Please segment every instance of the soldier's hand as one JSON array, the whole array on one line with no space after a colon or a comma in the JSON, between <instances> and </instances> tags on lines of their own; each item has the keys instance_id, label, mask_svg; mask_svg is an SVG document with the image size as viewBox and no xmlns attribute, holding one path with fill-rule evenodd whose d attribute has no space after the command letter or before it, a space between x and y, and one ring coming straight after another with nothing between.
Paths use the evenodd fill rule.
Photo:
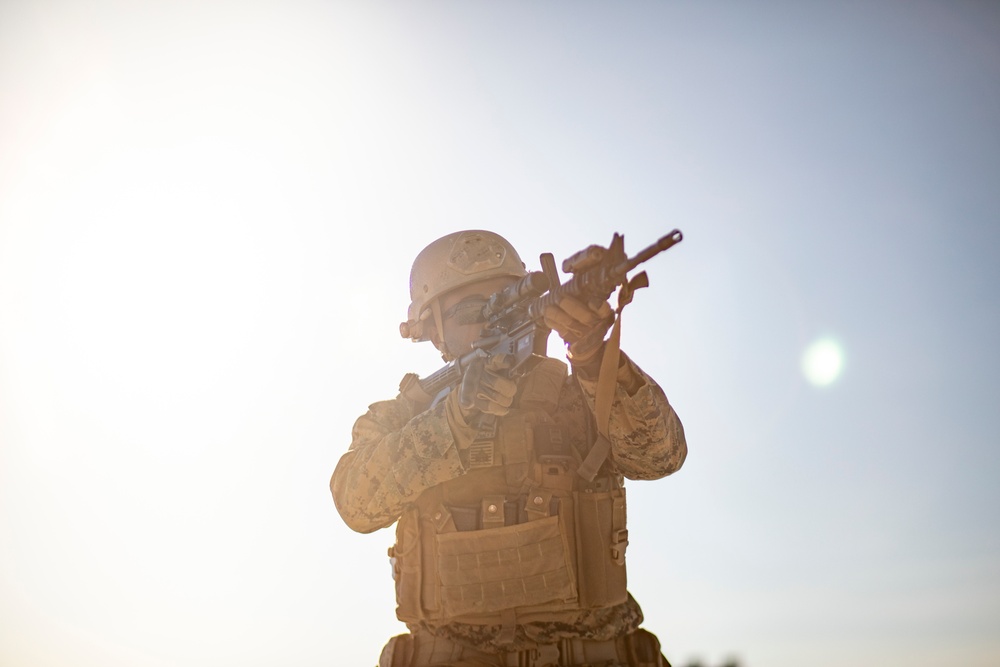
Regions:
<instances>
[{"instance_id":1,"label":"soldier's hand","mask_svg":"<svg viewBox=\"0 0 1000 667\"><path fill-rule=\"evenodd\" d=\"M547 307L543 314L545 324L560 336L568 346L569 356L574 363L582 363L592 359L603 346L604 337L614 322L614 312L608 302L595 297L585 302L570 296L564 296L554 305Z\"/></svg>"},{"instance_id":2,"label":"soldier's hand","mask_svg":"<svg viewBox=\"0 0 1000 667\"><path fill-rule=\"evenodd\" d=\"M487 359L483 358L474 360L466 371L460 384L458 392L458 405L464 417L468 417L478 412L501 416L508 413L518 387L515 382L500 373L509 366L510 360L507 355L498 354Z\"/></svg>"}]
</instances>

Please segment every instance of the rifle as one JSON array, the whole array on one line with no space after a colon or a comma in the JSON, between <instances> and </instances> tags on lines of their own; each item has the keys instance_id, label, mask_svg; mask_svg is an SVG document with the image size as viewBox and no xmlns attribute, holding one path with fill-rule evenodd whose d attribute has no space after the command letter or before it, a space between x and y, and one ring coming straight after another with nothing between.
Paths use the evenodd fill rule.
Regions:
<instances>
[{"instance_id":1,"label":"rifle","mask_svg":"<svg viewBox=\"0 0 1000 667\"><path fill-rule=\"evenodd\" d=\"M449 362L437 371L417 381L421 389L432 397L447 387L458 385L469 366L479 360L497 355L508 355L507 374L511 377L527 373L534 362L546 356L547 342L550 331L544 324L544 310L567 295L586 300L595 297L605 300L620 286L619 310L630 301L633 290L649 285L645 271L629 279L628 272L682 240L682 233L675 229L631 258L625 254L623 236L615 233L608 248L592 244L563 261L562 270L574 277L561 284L552 253L544 253L539 257L542 271L530 272L515 283L489 297L482 313L485 323L480 339L473 343L473 350Z\"/></svg>"}]
</instances>

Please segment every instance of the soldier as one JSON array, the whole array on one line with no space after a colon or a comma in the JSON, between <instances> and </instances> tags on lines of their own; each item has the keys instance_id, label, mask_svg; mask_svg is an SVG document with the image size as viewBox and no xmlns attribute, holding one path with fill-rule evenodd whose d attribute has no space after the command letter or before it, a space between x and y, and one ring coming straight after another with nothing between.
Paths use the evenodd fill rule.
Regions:
<instances>
[{"instance_id":1,"label":"soldier","mask_svg":"<svg viewBox=\"0 0 1000 667\"><path fill-rule=\"evenodd\" d=\"M330 483L336 507L349 528L365 534L397 523L395 544L391 549L398 615L410 632L391 638L381 653L379 667L543 667L548 666L669 667L655 635L641 628L642 611L626 588L625 550L627 543L624 479L658 479L679 470L687 454L683 427L659 385L622 352L614 382L606 433L611 449L595 463L587 458L597 437L595 400L606 335L615 320L609 303L565 297L545 311L545 324L566 341L568 363L545 356L523 376L511 380L498 362L472 366L461 380L461 389L432 397L423 391L412 374L406 376L395 399L375 403L354 423L351 446L338 462ZM420 251L411 268L408 320L400 330L414 341L431 341L447 362L469 352L483 329L483 308L489 296L527 274L515 248L494 232L475 230L447 234ZM596 474L578 473L586 461Z\"/></svg>"}]
</instances>

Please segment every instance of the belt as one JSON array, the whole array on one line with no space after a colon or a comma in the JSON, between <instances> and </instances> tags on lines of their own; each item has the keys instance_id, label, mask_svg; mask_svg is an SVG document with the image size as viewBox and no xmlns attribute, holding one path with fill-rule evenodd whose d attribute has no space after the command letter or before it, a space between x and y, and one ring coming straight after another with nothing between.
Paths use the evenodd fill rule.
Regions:
<instances>
[{"instance_id":1,"label":"belt","mask_svg":"<svg viewBox=\"0 0 1000 667\"><path fill-rule=\"evenodd\" d=\"M611 667L627 667L626 656L620 655L618 644L615 640L591 640L576 638L560 640L557 644L545 645L536 648L503 654L505 660L504 667L586 667L590 665L597 665Z\"/></svg>"},{"instance_id":2,"label":"belt","mask_svg":"<svg viewBox=\"0 0 1000 667\"><path fill-rule=\"evenodd\" d=\"M378 667L434 667L442 664L473 665L483 667L671 667L661 652L658 638L641 628L616 640L593 640L578 638L561 639L556 643L518 651L489 654L463 646L445 638L422 634L414 635L406 634L393 637L383 650Z\"/></svg>"},{"instance_id":3,"label":"belt","mask_svg":"<svg viewBox=\"0 0 1000 667\"><path fill-rule=\"evenodd\" d=\"M404 635L393 639L408 641L409 645L402 651L403 647L397 647L397 658L379 664L385 667L434 667L443 663L472 664L493 667L587 667L591 666L610 667L627 667L629 663L624 643L613 640L563 639L555 643L517 651L509 651L497 654L487 654L458 644L442 637ZM408 656L400 660L403 652Z\"/></svg>"}]
</instances>

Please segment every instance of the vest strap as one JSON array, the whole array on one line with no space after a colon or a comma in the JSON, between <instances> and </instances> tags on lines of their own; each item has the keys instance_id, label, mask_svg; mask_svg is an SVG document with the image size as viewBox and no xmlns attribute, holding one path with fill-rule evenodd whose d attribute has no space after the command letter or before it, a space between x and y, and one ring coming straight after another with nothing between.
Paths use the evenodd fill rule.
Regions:
<instances>
[{"instance_id":1,"label":"vest strap","mask_svg":"<svg viewBox=\"0 0 1000 667\"><path fill-rule=\"evenodd\" d=\"M503 527L505 524L505 497L501 495L489 495L483 497L481 504L481 522L484 529Z\"/></svg>"},{"instance_id":2,"label":"vest strap","mask_svg":"<svg viewBox=\"0 0 1000 667\"><path fill-rule=\"evenodd\" d=\"M596 389L595 410L598 432L597 438L577 472L584 479L589 482L593 480L609 454L612 445L608 436L611 408L617 383L617 371L620 353L621 309L612 328L612 332L604 350Z\"/></svg>"},{"instance_id":3,"label":"vest strap","mask_svg":"<svg viewBox=\"0 0 1000 667\"><path fill-rule=\"evenodd\" d=\"M552 514L553 502L553 494L551 491L535 487L529 490L525 497L524 511L527 516L529 521L533 521L547 517Z\"/></svg>"}]
</instances>

